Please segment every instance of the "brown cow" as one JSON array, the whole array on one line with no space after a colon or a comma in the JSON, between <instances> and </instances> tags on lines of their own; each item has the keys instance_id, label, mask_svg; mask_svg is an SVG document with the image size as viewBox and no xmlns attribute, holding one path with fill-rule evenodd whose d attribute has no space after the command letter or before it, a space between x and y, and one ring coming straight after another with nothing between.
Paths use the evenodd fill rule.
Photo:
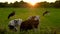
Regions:
<instances>
[{"instance_id":1,"label":"brown cow","mask_svg":"<svg viewBox=\"0 0 60 34\"><path fill-rule=\"evenodd\" d=\"M33 29L37 29L38 28L39 20L39 16L32 16L30 17L26 20L21 23L20 27L20 31L25 31Z\"/></svg>"}]
</instances>

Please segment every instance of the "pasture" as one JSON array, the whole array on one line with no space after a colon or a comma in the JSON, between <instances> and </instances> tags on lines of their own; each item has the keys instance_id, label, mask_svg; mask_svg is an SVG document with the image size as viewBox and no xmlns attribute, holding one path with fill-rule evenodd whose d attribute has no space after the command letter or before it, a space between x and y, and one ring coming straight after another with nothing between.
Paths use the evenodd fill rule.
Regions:
<instances>
[{"instance_id":1,"label":"pasture","mask_svg":"<svg viewBox=\"0 0 60 34\"><path fill-rule=\"evenodd\" d=\"M39 23L37 34L51 34L55 33L55 30L57 34L60 34L60 9L54 8L0 8L0 31L1 29L0 33L3 32L5 32L5 34L19 34L21 32L17 31L19 32L13 32L8 29L8 24L10 20L15 19L21 18L21 19L25 20L30 16L39 15L40 17L40 25ZM8 16L13 10L16 12L16 15L14 16L9 19L7 18ZM43 12L47 11L46 10L50 11L50 14L48 15L43 16L43 14L42 16ZM31 30L32 31L27 31L30 33L28 34L33 34L35 33ZM4 30L3 31L3 29L4 29Z\"/></svg>"}]
</instances>

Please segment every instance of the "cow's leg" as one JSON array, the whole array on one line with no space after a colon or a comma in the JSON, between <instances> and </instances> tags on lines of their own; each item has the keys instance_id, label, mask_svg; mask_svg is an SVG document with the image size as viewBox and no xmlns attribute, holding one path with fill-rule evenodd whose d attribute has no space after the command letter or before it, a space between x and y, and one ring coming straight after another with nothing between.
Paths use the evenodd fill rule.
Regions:
<instances>
[{"instance_id":1,"label":"cow's leg","mask_svg":"<svg viewBox=\"0 0 60 34\"><path fill-rule=\"evenodd\" d=\"M37 34L37 30L38 32L37 27L36 29L33 25L33 30L34 34Z\"/></svg>"},{"instance_id":2,"label":"cow's leg","mask_svg":"<svg viewBox=\"0 0 60 34\"><path fill-rule=\"evenodd\" d=\"M17 27L14 27L14 31L17 31Z\"/></svg>"}]
</instances>

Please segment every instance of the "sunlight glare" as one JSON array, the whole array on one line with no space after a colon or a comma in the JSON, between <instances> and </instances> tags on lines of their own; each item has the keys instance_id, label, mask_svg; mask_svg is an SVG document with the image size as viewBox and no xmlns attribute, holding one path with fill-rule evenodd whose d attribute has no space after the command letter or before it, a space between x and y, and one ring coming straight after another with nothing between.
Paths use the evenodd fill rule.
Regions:
<instances>
[{"instance_id":1,"label":"sunlight glare","mask_svg":"<svg viewBox=\"0 0 60 34\"><path fill-rule=\"evenodd\" d=\"M27 2L33 5L34 5L38 2L43 2L44 1L51 2L55 2L57 0L24 0L22 1ZM20 2L22 0L0 0L0 2L5 2L12 3L10 2L14 3L16 1Z\"/></svg>"},{"instance_id":2,"label":"sunlight glare","mask_svg":"<svg viewBox=\"0 0 60 34\"><path fill-rule=\"evenodd\" d=\"M34 6L36 3L31 2L30 4Z\"/></svg>"},{"instance_id":3,"label":"sunlight glare","mask_svg":"<svg viewBox=\"0 0 60 34\"><path fill-rule=\"evenodd\" d=\"M37 0L29 0L28 3L32 4L30 5L35 5L37 2Z\"/></svg>"}]
</instances>

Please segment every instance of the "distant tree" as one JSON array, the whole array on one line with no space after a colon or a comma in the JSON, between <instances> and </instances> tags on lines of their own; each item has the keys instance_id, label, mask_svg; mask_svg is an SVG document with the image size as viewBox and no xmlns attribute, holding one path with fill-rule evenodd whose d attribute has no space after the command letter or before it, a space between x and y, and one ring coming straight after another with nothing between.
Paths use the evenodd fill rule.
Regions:
<instances>
[{"instance_id":1,"label":"distant tree","mask_svg":"<svg viewBox=\"0 0 60 34\"><path fill-rule=\"evenodd\" d=\"M49 7L50 7L50 3L49 3L45 1L46 2L40 2L40 6L42 7L46 7L44 8Z\"/></svg>"},{"instance_id":2,"label":"distant tree","mask_svg":"<svg viewBox=\"0 0 60 34\"><path fill-rule=\"evenodd\" d=\"M56 0L56 1L60 1L60 0Z\"/></svg>"},{"instance_id":3,"label":"distant tree","mask_svg":"<svg viewBox=\"0 0 60 34\"><path fill-rule=\"evenodd\" d=\"M0 2L0 6L1 8L3 3L1 2Z\"/></svg>"},{"instance_id":4,"label":"distant tree","mask_svg":"<svg viewBox=\"0 0 60 34\"><path fill-rule=\"evenodd\" d=\"M60 8L60 1L56 1L54 4L55 9L56 8Z\"/></svg>"},{"instance_id":5,"label":"distant tree","mask_svg":"<svg viewBox=\"0 0 60 34\"><path fill-rule=\"evenodd\" d=\"M28 8L26 7L31 8L31 7L38 8L42 7L46 8L55 7L56 8L60 8L60 0L56 0L55 2L51 2L51 3L45 1L43 2L39 2L35 4L37 5L33 6L32 5L28 3L23 1L24 0L19 1L21 2L16 1L13 3L8 4L8 2L7 2L4 3L0 2L0 7L9 7L20 8Z\"/></svg>"},{"instance_id":6,"label":"distant tree","mask_svg":"<svg viewBox=\"0 0 60 34\"><path fill-rule=\"evenodd\" d=\"M18 7L19 5L19 3L17 1L13 3L13 7Z\"/></svg>"},{"instance_id":7,"label":"distant tree","mask_svg":"<svg viewBox=\"0 0 60 34\"><path fill-rule=\"evenodd\" d=\"M0 3L0 7L8 7L8 2L2 3L1 1Z\"/></svg>"},{"instance_id":8,"label":"distant tree","mask_svg":"<svg viewBox=\"0 0 60 34\"><path fill-rule=\"evenodd\" d=\"M50 3L45 1L45 2L36 3L38 4L34 7L42 7L47 8L51 7L52 9L52 7L56 8L60 8L60 1L52 2Z\"/></svg>"},{"instance_id":9,"label":"distant tree","mask_svg":"<svg viewBox=\"0 0 60 34\"><path fill-rule=\"evenodd\" d=\"M27 3L22 0L22 1L19 2L19 4L20 8L24 8L27 7Z\"/></svg>"},{"instance_id":10,"label":"distant tree","mask_svg":"<svg viewBox=\"0 0 60 34\"><path fill-rule=\"evenodd\" d=\"M5 2L4 5L6 7L8 7L8 2Z\"/></svg>"},{"instance_id":11,"label":"distant tree","mask_svg":"<svg viewBox=\"0 0 60 34\"><path fill-rule=\"evenodd\" d=\"M8 4L8 7L13 7L13 3L9 3L11 4Z\"/></svg>"},{"instance_id":12,"label":"distant tree","mask_svg":"<svg viewBox=\"0 0 60 34\"><path fill-rule=\"evenodd\" d=\"M54 2L50 2L52 3L49 3L49 7L53 8L54 6Z\"/></svg>"}]
</instances>

